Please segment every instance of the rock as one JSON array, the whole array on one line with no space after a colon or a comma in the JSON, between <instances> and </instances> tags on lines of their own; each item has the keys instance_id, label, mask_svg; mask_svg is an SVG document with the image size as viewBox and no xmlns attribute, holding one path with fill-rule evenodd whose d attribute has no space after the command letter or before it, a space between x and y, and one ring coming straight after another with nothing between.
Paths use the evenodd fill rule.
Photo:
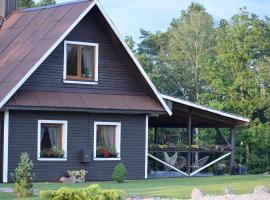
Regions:
<instances>
[{"instance_id":1,"label":"rock","mask_svg":"<svg viewBox=\"0 0 270 200\"><path fill-rule=\"evenodd\" d=\"M65 183L76 183L77 181L76 176L71 176L68 178L67 179Z\"/></svg>"},{"instance_id":2,"label":"rock","mask_svg":"<svg viewBox=\"0 0 270 200\"><path fill-rule=\"evenodd\" d=\"M269 190L266 186L262 185L257 185L254 190L254 193L259 194L268 194L269 192Z\"/></svg>"},{"instance_id":3,"label":"rock","mask_svg":"<svg viewBox=\"0 0 270 200\"><path fill-rule=\"evenodd\" d=\"M63 183L65 183L68 178L63 176L63 177L60 178L60 182Z\"/></svg>"},{"instance_id":4,"label":"rock","mask_svg":"<svg viewBox=\"0 0 270 200\"><path fill-rule=\"evenodd\" d=\"M40 190L36 189L32 189L32 192L34 196L38 197L40 194Z\"/></svg>"},{"instance_id":5,"label":"rock","mask_svg":"<svg viewBox=\"0 0 270 200\"><path fill-rule=\"evenodd\" d=\"M77 181L77 180L76 176L70 176L69 178L65 177L61 177L60 180L60 182L65 183L76 183Z\"/></svg>"},{"instance_id":6,"label":"rock","mask_svg":"<svg viewBox=\"0 0 270 200\"><path fill-rule=\"evenodd\" d=\"M232 195L233 194L231 190L227 185L224 189L224 194L227 195Z\"/></svg>"},{"instance_id":7,"label":"rock","mask_svg":"<svg viewBox=\"0 0 270 200\"><path fill-rule=\"evenodd\" d=\"M202 199L205 195L203 191L197 188L193 188L191 195L191 199L194 200L198 200Z\"/></svg>"}]
</instances>

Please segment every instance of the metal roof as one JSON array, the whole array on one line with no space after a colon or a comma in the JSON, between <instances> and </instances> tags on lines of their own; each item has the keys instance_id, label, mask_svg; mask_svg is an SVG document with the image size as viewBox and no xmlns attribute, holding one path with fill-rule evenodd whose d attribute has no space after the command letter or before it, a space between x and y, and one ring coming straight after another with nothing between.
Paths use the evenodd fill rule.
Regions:
<instances>
[{"instance_id":1,"label":"metal roof","mask_svg":"<svg viewBox=\"0 0 270 200\"><path fill-rule=\"evenodd\" d=\"M141 95L121 94L107 94L85 93L58 92L38 91L18 91L5 105L5 107L31 107L60 108L64 108L87 109L95 109L118 110L140 111L153 112L164 112L164 108L157 102L148 96Z\"/></svg>"},{"instance_id":2,"label":"metal roof","mask_svg":"<svg viewBox=\"0 0 270 200\"><path fill-rule=\"evenodd\" d=\"M172 113L164 101L160 96L157 90L121 36L111 20L97 0L84 0L60 5L43 7L36 9L29 9L13 12L4 22L0 31L0 108L7 102L39 66L70 32L91 9L96 5L131 58L138 68L147 83L151 88L156 97L170 116Z\"/></svg>"},{"instance_id":3,"label":"metal roof","mask_svg":"<svg viewBox=\"0 0 270 200\"><path fill-rule=\"evenodd\" d=\"M173 101L174 102L182 104L188 106L205 111L220 115L226 117L233 119L239 120L245 122L250 122L250 120L251 119L247 118L237 115L233 114L222 111L217 110L204 106L188 101L177 98L161 94L162 98Z\"/></svg>"}]
</instances>

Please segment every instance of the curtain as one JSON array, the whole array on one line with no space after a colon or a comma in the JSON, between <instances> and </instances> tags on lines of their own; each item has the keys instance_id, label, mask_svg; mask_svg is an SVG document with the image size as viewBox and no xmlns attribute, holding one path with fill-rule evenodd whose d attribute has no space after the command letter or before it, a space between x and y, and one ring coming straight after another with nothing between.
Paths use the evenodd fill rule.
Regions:
<instances>
[{"instance_id":1,"label":"curtain","mask_svg":"<svg viewBox=\"0 0 270 200\"><path fill-rule=\"evenodd\" d=\"M104 147L109 148L115 147L115 127L113 126L101 126L100 128L100 132L102 136L104 143Z\"/></svg>"},{"instance_id":2,"label":"curtain","mask_svg":"<svg viewBox=\"0 0 270 200\"><path fill-rule=\"evenodd\" d=\"M93 47L82 47L82 74L87 77L92 76L93 76L92 65L93 59L94 61L93 54Z\"/></svg>"},{"instance_id":3,"label":"curtain","mask_svg":"<svg viewBox=\"0 0 270 200\"><path fill-rule=\"evenodd\" d=\"M59 136L58 135L59 131L59 127L57 126L53 127L48 127L48 130L51 144L52 148L55 147L59 146L58 145Z\"/></svg>"},{"instance_id":4,"label":"curtain","mask_svg":"<svg viewBox=\"0 0 270 200\"><path fill-rule=\"evenodd\" d=\"M43 141L43 137L45 132L45 128L43 126L41 129L41 141L40 139L41 143Z\"/></svg>"}]
</instances>

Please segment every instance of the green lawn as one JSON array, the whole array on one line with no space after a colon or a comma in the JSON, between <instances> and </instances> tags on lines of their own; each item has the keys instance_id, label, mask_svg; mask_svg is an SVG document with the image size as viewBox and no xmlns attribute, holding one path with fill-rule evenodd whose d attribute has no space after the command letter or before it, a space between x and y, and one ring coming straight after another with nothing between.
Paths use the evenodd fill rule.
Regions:
<instances>
[{"instance_id":1,"label":"green lawn","mask_svg":"<svg viewBox=\"0 0 270 200\"><path fill-rule=\"evenodd\" d=\"M107 189L119 189L124 190L126 194L130 195L151 196L155 196L171 198L184 199L190 198L191 191L195 187L199 188L203 190L209 194L222 194L224 186L229 186L235 194L248 193L253 192L256 185L262 184L270 188L270 176L252 175L246 176L233 176L211 177L204 177L182 178L171 178L155 179L147 180L127 181L123 184L119 184L112 182L91 182L80 184L65 184L65 185L58 183L38 183L34 184L34 187L42 190L47 189L57 189L62 186L71 187L77 188L86 186L90 184L96 183L100 184L102 188ZM0 193L0 200L8 199L12 199L15 197L13 195L9 194ZM12 184L0 184L0 187L12 187Z\"/></svg>"}]
</instances>

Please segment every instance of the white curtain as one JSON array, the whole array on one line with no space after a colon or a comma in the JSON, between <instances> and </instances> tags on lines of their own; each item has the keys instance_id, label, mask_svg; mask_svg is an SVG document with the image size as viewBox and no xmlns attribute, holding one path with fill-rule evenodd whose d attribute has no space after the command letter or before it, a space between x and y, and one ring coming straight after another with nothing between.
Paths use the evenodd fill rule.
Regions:
<instances>
[{"instance_id":1,"label":"white curtain","mask_svg":"<svg viewBox=\"0 0 270 200\"><path fill-rule=\"evenodd\" d=\"M40 141L42 142L45 131L45 128L43 126L41 129L41 140Z\"/></svg>"},{"instance_id":2,"label":"white curtain","mask_svg":"<svg viewBox=\"0 0 270 200\"><path fill-rule=\"evenodd\" d=\"M115 127L113 126L101 126L100 129L100 131L104 141L104 145L106 148L110 148L115 147Z\"/></svg>"},{"instance_id":3,"label":"white curtain","mask_svg":"<svg viewBox=\"0 0 270 200\"><path fill-rule=\"evenodd\" d=\"M85 75L90 76L94 75L93 74L92 69L92 63L94 58L93 57L93 47L83 47L82 54L82 61L84 69L81 70L83 71Z\"/></svg>"},{"instance_id":4,"label":"white curtain","mask_svg":"<svg viewBox=\"0 0 270 200\"><path fill-rule=\"evenodd\" d=\"M59 127L57 126L53 127L48 127L48 129L50 140L52 146L53 147L51 148L56 147L58 146L58 142L59 138L58 135L59 131Z\"/></svg>"}]
</instances>

